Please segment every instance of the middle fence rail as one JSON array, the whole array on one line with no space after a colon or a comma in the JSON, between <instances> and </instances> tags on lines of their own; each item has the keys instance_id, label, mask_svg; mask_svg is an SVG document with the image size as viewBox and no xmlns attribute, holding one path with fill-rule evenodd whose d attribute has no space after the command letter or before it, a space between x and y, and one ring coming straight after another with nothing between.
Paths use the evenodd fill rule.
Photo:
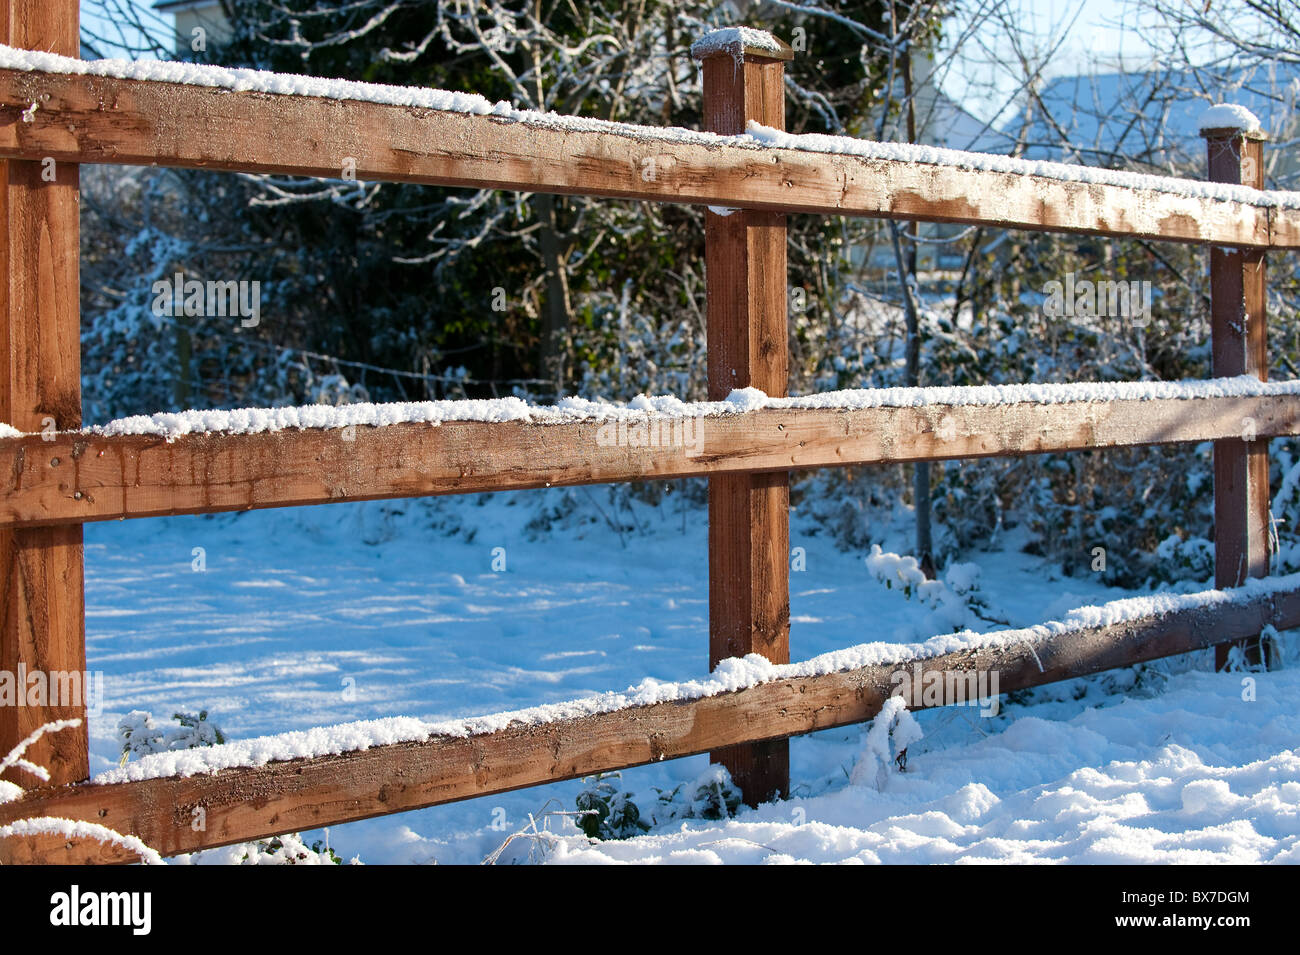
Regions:
<instances>
[{"instance_id":1,"label":"middle fence rail","mask_svg":"<svg viewBox=\"0 0 1300 955\"><path fill-rule=\"evenodd\" d=\"M140 420L135 426L146 433L124 433L65 432L0 439L0 472L10 476L0 501L0 525L33 526L381 499L887 463L1020 455L1240 438L1246 420L1261 438L1300 434L1300 382L1263 383L1246 377L1182 384L1122 383L1105 386L1054 385L849 392L806 399L771 399L755 411L731 402L700 403L677 412L570 413L516 402L481 410L472 402L428 402L413 407L433 420L381 423L383 417L347 406L320 415L341 422L329 428L274 425L277 409L268 409L266 430L252 431L239 414L204 413L201 418L230 428L191 432L173 415ZM456 420L475 413L514 414L518 420ZM896 402L856 408L853 403ZM844 406L812 407L821 400Z\"/></svg>"},{"instance_id":2,"label":"middle fence rail","mask_svg":"<svg viewBox=\"0 0 1300 955\"><path fill-rule=\"evenodd\" d=\"M434 723L397 719L299 732L134 762L88 782L62 779L0 806L0 827L35 816L90 822L138 837L164 854L187 852L705 752L729 764L751 804L786 790L785 738L873 718L891 693L899 666L942 675L947 694L976 671L998 671L1003 692L1254 637L1267 627L1300 627L1300 576L1260 579L1260 461L1267 514L1267 439L1300 433L1300 382L1267 383L1262 351L1264 250L1300 248L1300 195L1257 189L1259 139L1243 130L1209 131L1213 182L1171 179L917 147L785 134L780 77L790 50L772 38L728 30L701 47L707 132L652 128L517 111L469 95L172 64L94 63L0 46L0 161L157 165L337 178L352 168L357 178L708 205L710 403L652 403L644 410L573 404L543 409L515 401L190 413L123 420L103 427L0 436L0 534L124 518L701 475L710 480L711 678L474 720ZM910 647L869 644L790 665L785 474L793 469L1026 454L1201 441L1216 441L1217 546L1250 557L1220 571L1220 591L1119 601L1028 630L942 636ZM1201 382L895 389L785 398L785 213L875 216L1213 244L1215 379ZM122 847L46 835L0 838L0 857L12 861L131 861ZM55 581L45 599L80 608L81 588Z\"/></svg>"}]
</instances>

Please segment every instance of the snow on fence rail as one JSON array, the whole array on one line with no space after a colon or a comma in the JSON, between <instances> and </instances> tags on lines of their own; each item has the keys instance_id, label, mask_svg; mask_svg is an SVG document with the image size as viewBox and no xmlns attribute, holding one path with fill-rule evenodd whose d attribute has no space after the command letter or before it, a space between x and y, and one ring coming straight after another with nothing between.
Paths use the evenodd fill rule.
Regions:
<instances>
[{"instance_id":1,"label":"snow on fence rail","mask_svg":"<svg viewBox=\"0 0 1300 955\"><path fill-rule=\"evenodd\" d=\"M735 392L725 401L686 403L670 398L639 399L627 407L572 400L547 408L512 399L194 412L128 418L83 431L0 437L0 528L323 503L908 461L1005 456L1102 448L1300 434L1300 382L1268 382L1242 377L1212 381L1026 385L849 391L794 398L770 398L753 389Z\"/></svg>"},{"instance_id":2,"label":"snow on fence rail","mask_svg":"<svg viewBox=\"0 0 1300 955\"><path fill-rule=\"evenodd\" d=\"M340 178L349 161L356 178L638 199L729 207L913 219L1267 247L1300 247L1300 194L922 146L815 135L792 135L757 122L732 135L635 125L523 110L468 94L178 63L80 60L0 45L0 157L75 162L160 165Z\"/></svg>"},{"instance_id":3,"label":"snow on fence rail","mask_svg":"<svg viewBox=\"0 0 1300 955\"><path fill-rule=\"evenodd\" d=\"M1300 433L1300 384L1266 382L1264 248L1300 248L1300 196L1263 191L1261 138L1254 129L1208 129L1209 184L913 147L784 134L783 62L794 55L774 37L739 29L711 35L695 46L703 71L705 132L654 129L524 112L461 94L170 64L85 63L65 56L78 50L77 0L12 0L0 44L0 226L6 233L5 362L0 369L0 573L5 596L0 669L85 670L82 523L99 519L703 474L710 478L710 680L441 727L404 719L291 734L138 765L90 783L83 709L0 707L0 753L50 720L78 720L80 728L38 738L25 757L49 768L51 784L0 806L0 861L126 861L136 838L167 855L703 752L728 765L750 804L788 790L788 736L872 718L892 691L891 670L906 662L949 675L996 669L1006 691L1210 646L1223 658L1229 643L1300 624L1300 579L1268 577L1267 438ZM706 204L738 211L705 215L710 403L643 398L624 408L572 401L546 410L508 401L189 413L151 416L80 429L77 162L154 164L338 178L351 161L359 178ZM788 478L789 469L1208 440L1215 441L1216 591L1110 605L1032 630L946 636L916 648L867 645L789 667ZM1213 381L870 391L787 398L785 211L894 217L1210 243ZM105 826L129 838L102 843L93 836ZM68 822L15 825L26 817Z\"/></svg>"},{"instance_id":4,"label":"snow on fence rail","mask_svg":"<svg viewBox=\"0 0 1300 955\"><path fill-rule=\"evenodd\" d=\"M894 675L901 670L941 688L935 704L969 703L966 674L997 671L1004 692L1198 649L1274 626L1280 629L1300 625L1300 575L1252 582L1233 590L1132 599L1075 610L1063 620L1020 630L942 635L916 645L865 644L782 667L757 657L731 661L708 678L671 685L651 681L618 693L462 721L377 720L259 738L191 751L157 754L100 775L87 784L33 790L18 801L0 805L0 826L26 816L53 816L96 823L134 835L166 856L443 803L714 750L733 744L861 722L874 716L898 685ZM124 848L94 844L71 847L59 836L32 858L131 862L136 857ZM201 809L205 826L191 825Z\"/></svg>"}]
</instances>

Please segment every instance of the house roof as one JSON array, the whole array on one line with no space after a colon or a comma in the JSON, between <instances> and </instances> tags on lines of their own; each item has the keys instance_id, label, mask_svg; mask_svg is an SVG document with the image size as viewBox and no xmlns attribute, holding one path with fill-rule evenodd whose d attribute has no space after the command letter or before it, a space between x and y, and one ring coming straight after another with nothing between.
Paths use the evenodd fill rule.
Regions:
<instances>
[{"instance_id":1,"label":"house roof","mask_svg":"<svg viewBox=\"0 0 1300 955\"><path fill-rule=\"evenodd\" d=\"M1244 106L1254 113L1274 139L1288 137L1299 118L1296 107L1300 94L1300 67L1274 63L1268 70L1232 71L1218 75L1172 70L1112 72L1057 77L1047 82L1038 95L1042 104L1034 104L1026 131L1026 158L1078 160L1088 164L1103 163L1115 154L1159 165L1199 159L1205 150L1199 130L1199 119L1208 107L1221 102ZM1018 122L1004 131L1013 138L1024 126ZM1063 134L1071 148L1060 146Z\"/></svg>"},{"instance_id":2,"label":"house roof","mask_svg":"<svg viewBox=\"0 0 1300 955\"><path fill-rule=\"evenodd\" d=\"M219 0L157 0L154 6L157 11L175 12L219 6Z\"/></svg>"},{"instance_id":3,"label":"house roof","mask_svg":"<svg viewBox=\"0 0 1300 955\"><path fill-rule=\"evenodd\" d=\"M1009 150L1012 141L1001 131L980 120L940 90L934 90L931 96L918 98L916 110L920 141L924 144L967 151L1000 153Z\"/></svg>"}]
</instances>

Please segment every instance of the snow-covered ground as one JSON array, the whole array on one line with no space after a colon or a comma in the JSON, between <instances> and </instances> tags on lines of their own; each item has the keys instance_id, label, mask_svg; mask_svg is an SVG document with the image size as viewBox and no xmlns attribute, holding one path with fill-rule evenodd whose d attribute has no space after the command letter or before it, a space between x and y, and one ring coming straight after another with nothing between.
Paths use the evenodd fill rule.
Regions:
<instances>
[{"instance_id":1,"label":"snow-covered ground","mask_svg":"<svg viewBox=\"0 0 1300 955\"><path fill-rule=\"evenodd\" d=\"M130 710L150 710L161 723L174 712L205 709L232 739L398 714L433 720L477 715L623 689L648 677L674 682L707 672L706 531L702 509L667 502L616 513L636 529L615 529L609 488L424 501L376 503L86 526L89 668L105 673L105 710L91 721L92 773L118 764L117 721ZM582 783L573 781L336 827L328 840L341 855L369 862L479 862L535 817L546 835L512 840L501 861L603 862L978 861L1300 861L1299 672L1253 674L1253 702L1241 675L1210 674L1205 655L1050 687L984 718L972 707L918 713L925 738L908 749L907 773L891 773L881 789L849 783L863 750L864 727L833 730L792 741L792 799L721 822L676 822L635 839L592 844L553 810L573 811ZM804 549L802 569L792 573L793 660L872 640L915 641L931 611L876 582L860 553L843 553L794 515L791 544ZM1078 606L1125 596L1090 579L1069 579L1015 548L1012 535L1006 550L976 555L990 612L1017 626L1032 624ZM624 771L621 786L643 797L698 777L708 766L703 756ZM560 517L545 531L537 519L566 494L573 494L586 521ZM886 549L907 550L905 537L885 535ZM215 849L195 861L223 861L230 853Z\"/></svg>"}]
</instances>

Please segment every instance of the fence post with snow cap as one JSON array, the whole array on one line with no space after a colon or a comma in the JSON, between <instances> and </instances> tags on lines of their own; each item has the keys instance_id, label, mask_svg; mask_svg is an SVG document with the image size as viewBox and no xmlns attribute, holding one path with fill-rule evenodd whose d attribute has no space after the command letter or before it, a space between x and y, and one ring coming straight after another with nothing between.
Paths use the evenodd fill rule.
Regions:
<instances>
[{"instance_id":1,"label":"fence post with snow cap","mask_svg":"<svg viewBox=\"0 0 1300 955\"><path fill-rule=\"evenodd\" d=\"M1263 577L1269 574L1270 525L1268 439L1259 435L1252 419L1244 418L1240 438L1214 442L1214 509L1215 583L1218 588L1238 587L1251 577ZM1212 374L1221 378L1249 375L1268 380L1266 309L1265 254L1263 249L1210 245L1210 277ZM1219 105L1206 110L1199 127L1207 143L1208 177L1211 181L1264 189L1263 144L1266 138L1256 117L1241 106ZM1216 669L1225 669L1233 646L1241 648L1250 663L1260 663L1260 644L1257 638L1216 646Z\"/></svg>"},{"instance_id":2,"label":"fence post with snow cap","mask_svg":"<svg viewBox=\"0 0 1300 955\"><path fill-rule=\"evenodd\" d=\"M756 653L775 663L789 663L789 472L756 474L718 475L709 479L709 546L710 670L726 659ZM788 380L786 213L710 207L706 214L707 348L709 398L722 401L735 389L756 388L771 396L785 396ZM728 136L745 133L749 120L784 131L784 63L794 55L788 46L768 33L744 28L731 28L709 32L690 48L703 70L703 129ZM726 766L747 804L755 805L786 793L789 785L789 742L781 738L740 744L711 752L711 759Z\"/></svg>"}]
</instances>

